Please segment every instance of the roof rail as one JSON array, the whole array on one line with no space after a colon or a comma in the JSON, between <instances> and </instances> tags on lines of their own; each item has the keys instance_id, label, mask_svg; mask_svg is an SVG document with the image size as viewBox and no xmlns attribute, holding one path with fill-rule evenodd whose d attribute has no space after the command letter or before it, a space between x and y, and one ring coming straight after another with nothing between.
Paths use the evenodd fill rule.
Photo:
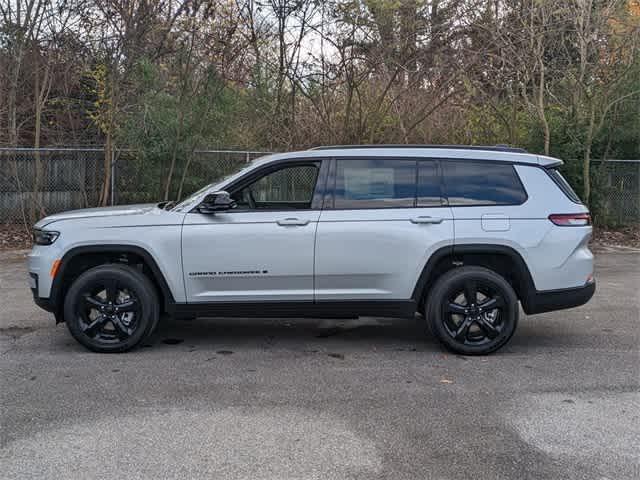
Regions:
<instances>
[{"instance_id":1,"label":"roof rail","mask_svg":"<svg viewBox=\"0 0 640 480\"><path fill-rule=\"evenodd\" d=\"M477 150L506 152L519 153L528 153L525 149L517 147L512 147L507 145L481 146L474 145L470 146L466 145L441 145L419 144L365 144L363 145L337 145L319 146L311 148L310 150L322 150L345 149L357 149L380 148L420 148L443 149Z\"/></svg>"}]
</instances>

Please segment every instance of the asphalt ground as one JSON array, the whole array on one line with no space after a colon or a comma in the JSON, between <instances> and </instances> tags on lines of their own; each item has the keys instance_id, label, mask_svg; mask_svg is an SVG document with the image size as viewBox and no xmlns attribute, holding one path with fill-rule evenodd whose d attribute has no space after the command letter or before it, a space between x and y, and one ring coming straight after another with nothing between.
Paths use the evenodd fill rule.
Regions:
<instances>
[{"instance_id":1,"label":"asphalt ground","mask_svg":"<svg viewBox=\"0 0 640 480\"><path fill-rule=\"evenodd\" d=\"M149 344L129 354L103 355L87 352L71 338L66 328L32 304L23 253L0 253L0 478L77 479L351 479L640 479L640 254L613 251L597 254L597 293L588 305L570 310L522 318L513 340L498 353L485 357L463 357L447 353L425 332L420 319L402 321L368 318L355 321L232 319L199 319L191 322L165 321Z\"/></svg>"}]
</instances>

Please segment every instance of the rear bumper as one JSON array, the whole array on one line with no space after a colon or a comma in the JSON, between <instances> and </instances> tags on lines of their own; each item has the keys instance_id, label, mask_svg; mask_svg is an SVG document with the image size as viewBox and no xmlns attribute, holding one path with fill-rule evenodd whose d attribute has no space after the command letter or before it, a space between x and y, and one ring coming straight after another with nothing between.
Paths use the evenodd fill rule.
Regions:
<instances>
[{"instance_id":1,"label":"rear bumper","mask_svg":"<svg viewBox=\"0 0 640 480\"><path fill-rule=\"evenodd\" d=\"M523 303L523 310L529 315L576 307L585 304L591 299L595 292L595 281L584 286L575 288L545 291L537 291L529 297L528 301Z\"/></svg>"}]
</instances>

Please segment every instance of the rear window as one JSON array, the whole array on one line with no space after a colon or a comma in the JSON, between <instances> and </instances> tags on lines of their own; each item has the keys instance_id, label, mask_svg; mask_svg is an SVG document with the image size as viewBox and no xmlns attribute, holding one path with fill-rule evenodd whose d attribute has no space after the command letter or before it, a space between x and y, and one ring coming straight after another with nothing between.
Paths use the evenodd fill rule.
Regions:
<instances>
[{"instance_id":1,"label":"rear window","mask_svg":"<svg viewBox=\"0 0 640 480\"><path fill-rule=\"evenodd\" d=\"M582 204L581 200L570 185L558 170L554 168L549 168L551 169L547 169L547 172L552 179L559 187L571 201L576 202L574 203Z\"/></svg>"},{"instance_id":2,"label":"rear window","mask_svg":"<svg viewBox=\"0 0 640 480\"><path fill-rule=\"evenodd\" d=\"M445 195L451 206L498 205L519 205L526 201L527 195L512 165L508 164L474 161L465 161L448 160L442 162Z\"/></svg>"}]
</instances>

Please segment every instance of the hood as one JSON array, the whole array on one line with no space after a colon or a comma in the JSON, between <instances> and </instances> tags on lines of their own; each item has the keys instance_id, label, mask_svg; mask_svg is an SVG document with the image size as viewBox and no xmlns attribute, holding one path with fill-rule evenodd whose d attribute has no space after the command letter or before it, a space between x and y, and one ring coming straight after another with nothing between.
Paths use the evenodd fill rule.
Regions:
<instances>
[{"instance_id":1,"label":"hood","mask_svg":"<svg viewBox=\"0 0 640 480\"><path fill-rule=\"evenodd\" d=\"M157 208L157 204L137 204L139 205L118 206L95 208L82 209L63 212L46 217L36 223L35 228L42 228L54 222L65 220L99 217L107 217L131 215L141 215L149 212Z\"/></svg>"}]
</instances>

